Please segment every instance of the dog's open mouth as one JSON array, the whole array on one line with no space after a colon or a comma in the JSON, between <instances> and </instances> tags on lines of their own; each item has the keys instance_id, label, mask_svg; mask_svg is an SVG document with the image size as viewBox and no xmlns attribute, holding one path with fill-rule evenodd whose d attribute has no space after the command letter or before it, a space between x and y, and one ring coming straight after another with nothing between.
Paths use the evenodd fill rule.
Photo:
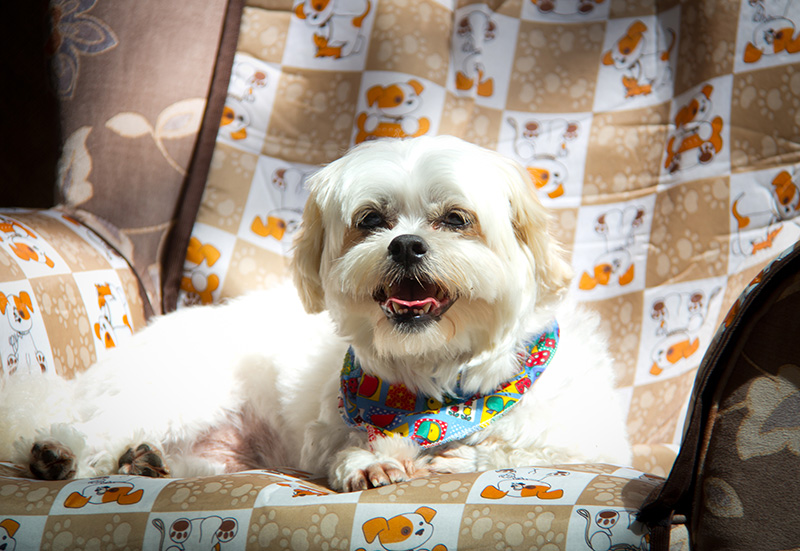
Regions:
<instances>
[{"instance_id":1,"label":"dog's open mouth","mask_svg":"<svg viewBox=\"0 0 800 551\"><path fill-rule=\"evenodd\" d=\"M374 298L379 304L388 318L398 324L416 324L439 320L455 300L443 289L432 282L419 281L413 278L406 278L385 287L375 293Z\"/></svg>"}]
</instances>

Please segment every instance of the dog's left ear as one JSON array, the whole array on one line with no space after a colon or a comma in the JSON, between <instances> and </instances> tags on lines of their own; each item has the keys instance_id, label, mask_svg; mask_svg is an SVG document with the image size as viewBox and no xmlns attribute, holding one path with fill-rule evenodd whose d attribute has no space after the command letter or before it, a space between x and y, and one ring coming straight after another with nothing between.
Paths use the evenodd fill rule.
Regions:
<instances>
[{"instance_id":1,"label":"dog's left ear","mask_svg":"<svg viewBox=\"0 0 800 551\"><path fill-rule=\"evenodd\" d=\"M324 294L320 272L324 235L322 213L313 193L308 199L304 208L300 228L294 242L294 254L292 264L294 282L304 306L309 313L317 313L325 310Z\"/></svg>"},{"instance_id":2,"label":"dog's left ear","mask_svg":"<svg viewBox=\"0 0 800 551\"><path fill-rule=\"evenodd\" d=\"M531 254L537 288L537 303L544 306L555 303L565 294L572 276L572 269L563 258L563 250L549 233L549 214L538 198L529 174L523 167L513 163L512 171L516 173L517 182L511 186L512 192L511 200L512 222L517 239L521 246L528 249Z\"/></svg>"}]
</instances>

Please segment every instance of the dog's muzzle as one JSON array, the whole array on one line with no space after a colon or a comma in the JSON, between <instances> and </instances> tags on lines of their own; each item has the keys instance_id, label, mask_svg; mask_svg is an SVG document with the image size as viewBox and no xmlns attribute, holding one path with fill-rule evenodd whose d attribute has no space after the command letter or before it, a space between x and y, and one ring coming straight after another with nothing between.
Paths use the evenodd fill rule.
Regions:
<instances>
[{"instance_id":1,"label":"dog's muzzle","mask_svg":"<svg viewBox=\"0 0 800 551\"><path fill-rule=\"evenodd\" d=\"M419 268L429 251L428 245L420 236L405 234L392 239L387 252L403 276L395 276L374 294L373 298L379 303L386 316L397 325L407 328L412 328L434 321L438 321L455 300L446 290L422 274Z\"/></svg>"}]
</instances>

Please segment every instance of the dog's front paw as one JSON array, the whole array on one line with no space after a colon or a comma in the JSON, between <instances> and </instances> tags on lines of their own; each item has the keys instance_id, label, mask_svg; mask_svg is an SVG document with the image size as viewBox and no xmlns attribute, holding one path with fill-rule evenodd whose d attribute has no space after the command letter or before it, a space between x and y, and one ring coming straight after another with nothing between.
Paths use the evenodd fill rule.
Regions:
<instances>
[{"instance_id":1,"label":"dog's front paw","mask_svg":"<svg viewBox=\"0 0 800 551\"><path fill-rule=\"evenodd\" d=\"M169 470L165 464L162 455L160 451L146 444L141 444L134 449L130 447L118 461L119 474L128 474L156 478L169 477Z\"/></svg>"},{"instance_id":2,"label":"dog's front paw","mask_svg":"<svg viewBox=\"0 0 800 551\"><path fill-rule=\"evenodd\" d=\"M426 466L430 472L443 474L456 473L473 472L479 470L478 459L478 452L475 447L456 443L443 446L437 450L435 455L428 456Z\"/></svg>"},{"instance_id":3,"label":"dog's front paw","mask_svg":"<svg viewBox=\"0 0 800 551\"><path fill-rule=\"evenodd\" d=\"M360 448L349 448L339 453L336 457L331 471L330 482L335 489L350 492L365 490L375 488L409 480L410 476L406 465L395 459L387 456L380 456Z\"/></svg>"},{"instance_id":4,"label":"dog's front paw","mask_svg":"<svg viewBox=\"0 0 800 551\"><path fill-rule=\"evenodd\" d=\"M66 446L54 440L36 441L31 448L29 462L29 468L33 476L38 479L45 480L66 480L75 476L76 468L75 464L76 460L74 453Z\"/></svg>"}]
</instances>

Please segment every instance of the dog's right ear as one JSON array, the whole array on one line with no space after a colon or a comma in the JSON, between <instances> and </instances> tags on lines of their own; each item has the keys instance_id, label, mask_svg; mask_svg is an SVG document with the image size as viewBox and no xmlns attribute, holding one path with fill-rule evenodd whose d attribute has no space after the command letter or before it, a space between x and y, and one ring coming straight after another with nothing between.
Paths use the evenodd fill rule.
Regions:
<instances>
[{"instance_id":1,"label":"dog's right ear","mask_svg":"<svg viewBox=\"0 0 800 551\"><path fill-rule=\"evenodd\" d=\"M313 194L308 199L304 208L300 228L294 242L294 254L292 264L294 282L305 309L310 313L319 313L325 309L324 293L321 278L320 271L324 237L324 230L321 210Z\"/></svg>"},{"instance_id":2,"label":"dog's right ear","mask_svg":"<svg viewBox=\"0 0 800 551\"><path fill-rule=\"evenodd\" d=\"M362 529L364 536L368 543L372 543L377 537L379 533L389 529L388 523L386 519L381 517L377 517L367 521L363 524Z\"/></svg>"}]
</instances>

